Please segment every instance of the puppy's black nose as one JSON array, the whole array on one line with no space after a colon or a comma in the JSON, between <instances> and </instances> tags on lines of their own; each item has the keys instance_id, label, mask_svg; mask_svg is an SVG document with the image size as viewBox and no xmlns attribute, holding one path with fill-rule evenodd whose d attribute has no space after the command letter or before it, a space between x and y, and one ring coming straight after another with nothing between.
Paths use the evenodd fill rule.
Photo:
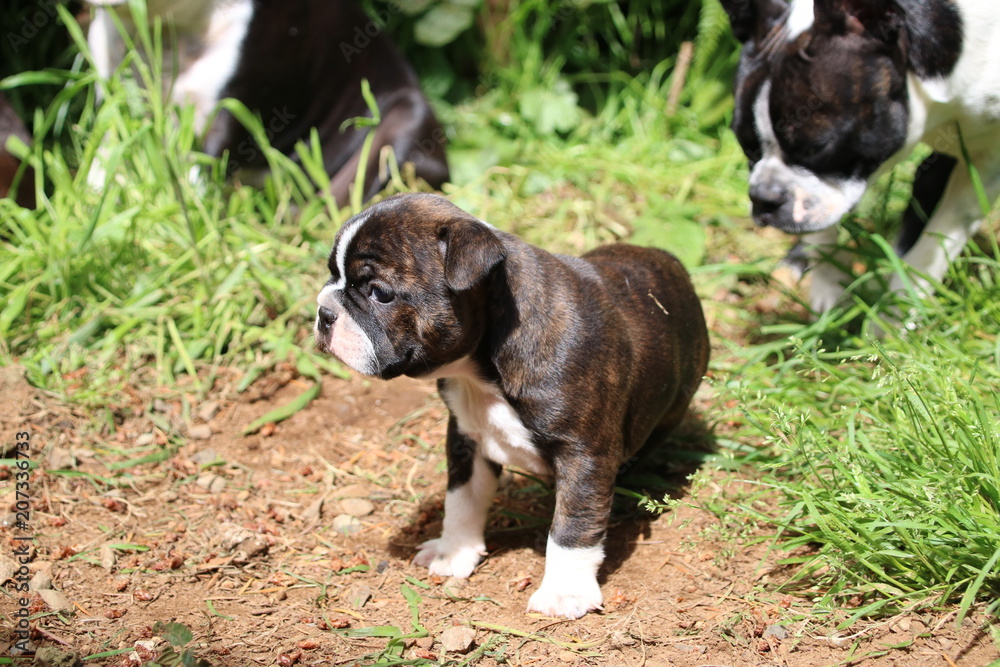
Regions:
<instances>
[{"instance_id":1,"label":"puppy's black nose","mask_svg":"<svg viewBox=\"0 0 1000 667\"><path fill-rule=\"evenodd\" d=\"M317 317L318 325L322 330L327 331L332 327L336 319L336 314L332 309L322 306L318 308Z\"/></svg>"}]
</instances>

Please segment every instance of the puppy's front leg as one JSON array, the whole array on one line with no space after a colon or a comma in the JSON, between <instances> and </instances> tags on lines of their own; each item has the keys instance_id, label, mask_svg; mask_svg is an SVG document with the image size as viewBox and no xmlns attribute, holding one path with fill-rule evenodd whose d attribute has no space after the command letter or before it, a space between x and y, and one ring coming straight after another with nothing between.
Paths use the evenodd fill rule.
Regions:
<instances>
[{"instance_id":1,"label":"puppy's front leg","mask_svg":"<svg viewBox=\"0 0 1000 667\"><path fill-rule=\"evenodd\" d=\"M580 455L570 460L556 461L556 504L552 527L547 540L544 576L540 588L530 597L528 610L555 617L580 618L590 611L602 608L603 598L597 579L598 571L604 559L604 543L610 512L617 466L610 460L591 460Z\"/></svg>"},{"instance_id":2,"label":"puppy's front leg","mask_svg":"<svg viewBox=\"0 0 1000 667\"><path fill-rule=\"evenodd\" d=\"M443 576L468 577L486 553L484 536L487 514L498 485L499 466L483 457L477 443L459 431L454 416L449 423L446 448L447 452L449 482L445 502L445 512L441 537L422 543L414 560L416 564L428 567L431 573Z\"/></svg>"}]
</instances>

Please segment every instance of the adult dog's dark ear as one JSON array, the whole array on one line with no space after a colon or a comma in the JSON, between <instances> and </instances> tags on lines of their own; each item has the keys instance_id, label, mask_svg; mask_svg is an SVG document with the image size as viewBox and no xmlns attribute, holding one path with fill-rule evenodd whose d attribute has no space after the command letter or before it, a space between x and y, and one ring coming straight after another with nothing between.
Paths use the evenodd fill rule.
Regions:
<instances>
[{"instance_id":1,"label":"adult dog's dark ear","mask_svg":"<svg viewBox=\"0 0 1000 667\"><path fill-rule=\"evenodd\" d=\"M814 21L816 26L820 26L824 31L835 34L851 33L861 35L867 34L889 42L895 41L903 22L900 9L895 0L815 0L814 9Z\"/></svg>"},{"instance_id":2,"label":"adult dog's dark ear","mask_svg":"<svg viewBox=\"0 0 1000 667\"><path fill-rule=\"evenodd\" d=\"M470 289L487 277L505 258L506 254L503 246L492 229L480 221L469 218L456 218L438 228L438 240L444 259L445 282L452 291L459 292Z\"/></svg>"},{"instance_id":3,"label":"adult dog's dark ear","mask_svg":"<svg viewBox=\"0 0 1000 667\"><path fill-rule=\"evenodd\" d=\"M787 3L782 0L722 0L721 4L729 17L734 35L742 44L751 41L760 41L768 34L775 24L785 13L788 9Z\"/></svg>"}]
</instances>

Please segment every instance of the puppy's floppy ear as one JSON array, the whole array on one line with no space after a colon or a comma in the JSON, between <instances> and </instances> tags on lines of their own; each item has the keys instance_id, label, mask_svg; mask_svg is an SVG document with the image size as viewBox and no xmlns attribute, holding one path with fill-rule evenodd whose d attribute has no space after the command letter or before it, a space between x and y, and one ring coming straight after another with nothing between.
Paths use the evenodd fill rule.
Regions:
<instances>
[{"instance_id":1,"label":"puppy's floppy ear","mask_svg":"<svg viewBox=\"0 0 1000 667\"><path fill-rule=\"evenodd\" d=\"M729 17L734 35L742 44L755 40L759 42L768 34L776 22L788 10L788 5L781 0L722 0L721 4Z\"/></svg>"},{"instance_id":2,"label":"puppy's floppy ear","mask_svg":"<svg viewBox=\"0 0 1000 667\"><path fill-rule=\"evenodd\" d=\"M459 292L470 289L488 276L493 269L505 259L505 249L491 228L479 221L471 218L456 218L440 226L437 231L438 242L444 258L444 271L446 284L452 291Z\"/></svg>"}]
</instances>

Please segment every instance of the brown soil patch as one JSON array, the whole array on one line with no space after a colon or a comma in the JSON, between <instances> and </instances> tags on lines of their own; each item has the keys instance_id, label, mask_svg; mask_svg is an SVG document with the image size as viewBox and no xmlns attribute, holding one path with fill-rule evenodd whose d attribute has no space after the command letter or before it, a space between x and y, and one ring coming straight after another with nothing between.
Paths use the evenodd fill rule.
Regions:
<instances>
[{"instance_id":1,"label":"brown soil patch","mask_svg":"<svg viewBox=\"0 0 1000 667\"><path fill-rule=\"evenodd\" d=\"M438 533L445 480L442 446L446 413L430 382L325 378L321 397L289 420L246 437L239 433L250 421L294 397L307 385L286 368L261 379L245 394L235 394L230 383L199 403L184 395L141 396L105 415L72 408L35 390L12 368L0 378L6 407L0 421L1 443L12 443L17 431L30 432L32 513L27 532L16 529L9 514L0 530L4 558L12 555L18 535L33 535L30 559L32 645L97 656L86 664L147 665L167 645L154 631L155 623L179 622L194 632L193 653L215 665L372 665L391 641L368 628L413 629L408 590L419 594L418 621L430 637L405 640L399 659L435 664L512 665L827 665L870 662L885 665L984 665L1000 656L989 637L975 630L977 618L956 632L953 614L929 610L835 631L845 616L815 614L809 596L771 592L783 575L752 524L742 525L743 538L725 538L717 515L683 506L660 517L637 510L624 498L610 534L602 584L606 609L577 621L562 621L525 613L526 601L540 580L551 495L540 481L507 472L489 529L490 555L467 582L444 581L409 563L416 544ZM660 472L675 483L674 496L690 500L695 492L717 498L741 493L740 475L713 474L707 487L694 492L684 482L690 468L671 466ZM12 652L18 600L9 581L0 602L0 656ZM476 638L468 653L447 653L442 644L454 626L472 627ZM4 514L14 509L13 468L0 469ZM686 440L705 438L693 422ZM711 409L704 397L695 412Z\"/></svg>"}]
</instances>

